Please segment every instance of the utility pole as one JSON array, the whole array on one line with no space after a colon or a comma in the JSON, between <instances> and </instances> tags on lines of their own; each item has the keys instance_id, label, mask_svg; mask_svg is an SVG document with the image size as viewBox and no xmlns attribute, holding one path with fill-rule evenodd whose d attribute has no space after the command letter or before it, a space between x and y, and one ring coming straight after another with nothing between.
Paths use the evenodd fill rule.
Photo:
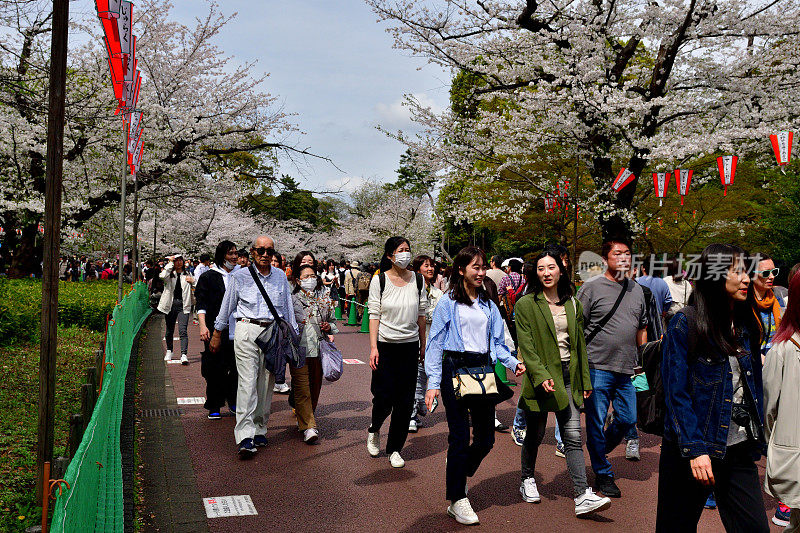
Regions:
<instances>
[{"instance_id":1,"label":"utility pole","mask_svg":"<svg viewBox=\"0 0 800 533\"><path fill-rule=\"evenodd\" d=\"M155 265L157 258L156 246L157 242L156 237L157 239L157 229L158 213L157 208L154 211L154 219L153 242L153 247L152 260Z\"/></svg>"},{"instance_id":2,"label":"utility pole","mask_svg":"<svg viewBox=\"0 0 800 533\"><path fill-rule=\"evenodd\" d=\"M40 501L50 486L43 479L45 462L52 462L54 439L54 410L58 309L58 265L60 250L61 205L62 200L63 142L68 35L69 0L53 0L52 36L51 45L46 162L45 212L43 258L41 333L40 347L37 460L37 497Z\"/></svg>"}]
</instances>

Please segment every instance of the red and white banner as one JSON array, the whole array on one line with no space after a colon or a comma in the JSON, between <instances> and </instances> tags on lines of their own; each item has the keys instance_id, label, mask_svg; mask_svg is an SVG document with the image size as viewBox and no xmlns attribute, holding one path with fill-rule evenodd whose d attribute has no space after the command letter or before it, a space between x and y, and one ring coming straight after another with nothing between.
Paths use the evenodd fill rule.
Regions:
<instances>
[{"instance_id":1,"label":"red and white banner","mask_svg":"<svg viewBox=\"0 0 800 533\"><path fill-rule=\"evenodd\" d=\"M717 158L718 165L721 181L724 187L724 196L727 196L727 186L733 184L738 160L738 156L725 155L727 156L721 156Z\"/></svg>"},{"instance_id":2,"label":"red and white banner","mask_svg":"<svg viewBox=\"0 0 800 533\"><path fill-rule=\"evenodd\" d=\"M636 176L630 171L627 168L623 167L618 174L618 175L612 184L612 189L618 192L623 188L629 184L636 179Z\"/></svg>"},{"instance_id":3,"label":"red and white banner","mask_svg":"<svg viewBox=\"0 0 800 533\"><path fill-rule=\"evenodd\" d=\"M138 141L131 158L130 157L129 162L130 168L135 182L136 181L136 177L139 169L143 152L143 139L140 134Z\"/></svg>"},{"instance_id":4,"label":"red and white banner","mask_svg":"<svg viewBox=\"0 0 800 533\"><path fill-rule=\"evenodd\" d=\"M96 7L99 18L109 20L119 18L120 4L121 0L96 0Z\"/></svg>"},{"instance_id":5,"label":"red and white banner","mask_svg":"<svg viewBox=\"0 0 800 533\"><path fill-rule=\"evenodd\" d=\"M788 164L791 158L791 154L793 138L793 132L789 131L783 131L776 134L770 135L770 140L779 166L784 166Z\"/></svg>"},{"instance_id":6,"label":"red and white banner","mask_svg":"<svg viewBox=\"0 0 800 533\"><path fill-rule=\"evenodd\" d=\"M129 116L128 125L128 143L129 161L130 159L130 154L134 153L137 144L141 135L142 129L142 123L141 119L142 115L142 111L135 111L126 116Z\"/></svg>"},{"instance_id":7,"label":"red and white banner","mask_svg":"<svg viewBox=\"0 0 800 533\"><path fill-rule=\"evenodd\" d=\"M659 206L663 205L663 198L665 197L669 182L670 181L671 173L662 172L660 173L655 173L654 171L653 175L654 189L655 189L656 197L659 198Z\"/></svg>"},{"instance_id":8,"label":"red and white banner","mask_svg":"<svg viewBox=\"0 0 800 533\"><path fill-rule=\"evenodd\" d=\"M561 197L567 198L569 195L569 191L570 181L567 179L559 182L557 186L556 194Z\"/></svg>"},{"instance_id":9,"label":"red and white banner","mask_svg":"<svg viewBox=\"0 0 800 533\"><path fill-rule=\"evenodd\" d=\"M545 208L546 212L550 213L555 210L558 206L558 198L554 195L547 195L544 199Z\"/></svg>"},{"instance_id":10,"label":"red and white banner","mask_svg":"<svg viewBox=\"0 0 800 533\"><path fill-rule=\"evenodd\" d=\"M684 199L687 194L690 187L693 170L679 169L675 169L675 176L681 198L681 205L684 205Z\"/></svg>"}]
</instances>

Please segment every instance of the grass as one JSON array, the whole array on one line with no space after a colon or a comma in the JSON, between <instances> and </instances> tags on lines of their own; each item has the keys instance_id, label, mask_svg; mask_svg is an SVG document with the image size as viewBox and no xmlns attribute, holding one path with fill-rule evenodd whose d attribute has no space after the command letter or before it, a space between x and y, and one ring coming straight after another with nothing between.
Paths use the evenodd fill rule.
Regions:
<instances>
[{"instance_id":1,"label":"grass","mask_svg":"<svg viewBox=\"0 0 800 533\"><path fill-rule=\"evenodd\" d=\"M0 531L23 531L27 527L41 522L41 510L35 496L37 424L39 343L29 340L0 346L0 364L3 378L0 387L0 445ZM69 429L68 416L80 411L80 388L84 380L84 368L94 365L94 353L103 337L103 333L82 327L59 327L56 379L55 430L54 456L65 455Z\"/></svg>"}]
</instances>

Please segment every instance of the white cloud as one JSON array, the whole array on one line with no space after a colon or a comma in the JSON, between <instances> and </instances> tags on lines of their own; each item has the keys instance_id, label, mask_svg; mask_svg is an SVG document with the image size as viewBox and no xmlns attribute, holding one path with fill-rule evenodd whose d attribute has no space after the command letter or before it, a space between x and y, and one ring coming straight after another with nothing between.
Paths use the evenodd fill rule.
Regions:
<instances>
[{"instance_id":1,"label":"white cloud","mask_svg":"<svg viewBox=\"0 0 800 533\"><path fill-rule=\"evenodd\" d=\"M354 176L345 176L345 177L327 180L325 184L326 189L330 191L341 191L349 194L357 189L368 181L362 177Z\"/></svg>"},{"instance_id":2,"label":"white cloud","mask_svg":"<svg viewBox=\"0 0 800 533\"><path fill-rule=\"evenodd\" d=\"M377 118L376 122L381 126L388 129L404 129L412 126L410 110L407 104L405 96L389 104L383 103L378 103L375 107ZM415 93L410 95L414 99L423 107L431 108L436 113L442 112L442 108L429 96L425 93Z\"/></svg>"}]
</instances>

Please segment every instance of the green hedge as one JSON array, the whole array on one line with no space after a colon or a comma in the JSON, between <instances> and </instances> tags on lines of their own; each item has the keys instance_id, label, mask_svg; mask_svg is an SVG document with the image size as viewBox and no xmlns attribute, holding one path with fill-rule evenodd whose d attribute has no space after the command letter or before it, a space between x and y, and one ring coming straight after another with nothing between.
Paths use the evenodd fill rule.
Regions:
<instances>
[{"instance_id":1,"label":"green hedge","mask_svg":"<svg viewBox=\"0 0 800 533\"><path fill-rule=\"evenodd\" d=\"M0 344L6 344L20 340L32 341L38 338L41 318L41 281L32 279L12 280L0 278ZM97 331L105 331L106 315L111 313L116 303L117 283L112 281L95 281L93 282L59 282L59 324L63 326L82 326Z\"/></svg>"}]
</instances>

